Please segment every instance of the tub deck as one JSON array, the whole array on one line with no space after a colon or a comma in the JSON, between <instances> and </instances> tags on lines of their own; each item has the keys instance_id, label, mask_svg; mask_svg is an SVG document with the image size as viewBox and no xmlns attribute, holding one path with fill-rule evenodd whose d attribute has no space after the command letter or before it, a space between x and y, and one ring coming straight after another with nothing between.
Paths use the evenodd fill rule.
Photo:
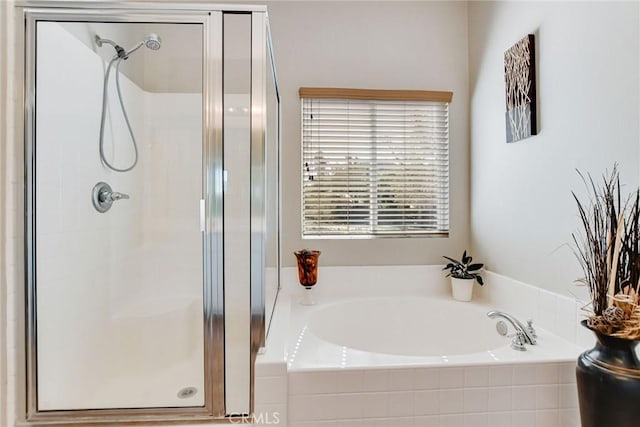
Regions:
<instances>
[{"instance_id":1,"label":"tub deck","mask_svg":"<svg viewBox=\"0 0 640 427\"><path fill-rule=\"evenodd\" d=\"M489 272L485 276L486 285L477 292L471 305L484 312L495 309L510 313L522 321L533 317L539 344L521 353L510 348L511 337L498 337L498 345L465 354L432 354L412 355L403 350L393 354L350 347L338 327L341 319L331 319L336 325L323 331L309 321L327 306L361 301L374 298L425 298L435 302L451 302L450 291L438 266L332 267L321 269L315 297L319 305L309 307L298 304L303 289L297 284L295 270L282 272L285 282L279 298L265 354L261 355L256 366L256 414L279 414L279 426L300 427L383 427L456 426L491 427L523 425L547 427L580 426L575 379L575 361L580 352L592 345L592 337L576 328L581 303ZM445 309L439 316L438 326L456 330ZM398 328L397 334L405 334L407 340L416 340L416 327ZM482 317L493 329L496 320ZM324 315L347 316L338 310ZM385 311L379 314L383 320L393 315Z\"/></svg>"}]
</instances>

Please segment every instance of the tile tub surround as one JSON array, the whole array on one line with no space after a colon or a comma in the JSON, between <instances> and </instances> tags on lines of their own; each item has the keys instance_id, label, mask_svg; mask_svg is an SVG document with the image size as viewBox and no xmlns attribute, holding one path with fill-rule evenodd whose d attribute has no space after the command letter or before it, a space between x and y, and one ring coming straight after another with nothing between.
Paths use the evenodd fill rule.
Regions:
<instances>
[{"instance_id":1,"label":"tile tub surround","mask_svg":"<svg viewBox=\"0 0 640 427\"><path fill-rule=\"evenodd\" d=\"M456 426L509 426L513 425L564 426L579 425L575 379L575 359L581 350L593 345L593 338L576 328L582 303L490 272L484 272L486 286L475 290L474 302L460 304L476 304L509 312L523 321L531 317L543 336L551 331L567 350L561 358L550 358L541 364L525 361L504 360L500 363L478 365L473 363L421 365L415 360L399 362L400 357L387 366L372 353L373 367L336 365L310 366L295 360L287 366L287 419L289 427L350 426L375 427L451 425ZM319 304L330 300L380 296L430 296L442 298L450 297L449 283L439 266L379 266L375 267L321 267L318 284L314 291ZM280 296L277 311L290 322L282 321L273 331L267 344L267 354L279 346L277 337L283 335L282 324L295 323L302 289L298 283L295 268L283 269L283 290ZM290 361L300 337L290 331L296 327L291 325L285 355ZM324 353L317 360L331 359L330 354ZM345 348L346 354L355 354L351 349Z\"/></svg>"},{"instance_id":2,"label":"tile tub surround","mask_svg":"<svg viewBox=\"0 0 640 427\"><path fill-rule=\"evenodd\" d=\"M289 427L342 426L437 426L442 425L465 426L536 426L545 427L578 425L577 397L573 362L562 363L426 368L373 369L306 371L289 371Z\"/></svg>"},{"instance_id":3,"label":"tile tub surround","mask_svg":"<svg viewBox=\"0 0 640 427\"><path fill-rule=\"evenodd\" d=\"M271 327L267 339L266 347L262 353L257 356L255 366L254 409L255 425L276 425L280 427L285 427L289 424L287 420L288 384L288 375L286 362L287 336L288 324L290 316L290 306L288 298L278 296L278 301L271 322Z\"/></svg>"}]
</instances>

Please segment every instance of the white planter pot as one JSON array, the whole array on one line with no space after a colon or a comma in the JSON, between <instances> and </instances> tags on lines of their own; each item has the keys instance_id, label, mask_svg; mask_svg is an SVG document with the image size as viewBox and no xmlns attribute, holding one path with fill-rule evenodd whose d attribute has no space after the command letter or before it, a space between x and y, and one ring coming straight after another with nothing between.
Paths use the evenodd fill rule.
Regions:
<instances>
[{"instance_id":1,"label":"white planter pot","mask_svg":"<svg viewBox=\"0 0 640 427\"><path fill-rule=\"evenodd\" d=\"M475 280L473 279L463 279L451 277L452 291L453 297L455 300L468 302L472 300L473 287Z\"/></svg>"}]
</instances>

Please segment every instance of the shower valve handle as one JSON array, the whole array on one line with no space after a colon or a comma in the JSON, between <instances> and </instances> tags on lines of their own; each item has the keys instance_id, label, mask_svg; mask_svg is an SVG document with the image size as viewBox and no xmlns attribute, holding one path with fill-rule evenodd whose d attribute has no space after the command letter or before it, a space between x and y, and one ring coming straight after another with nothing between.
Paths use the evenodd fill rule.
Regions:
<instances>
[{"instance_id":1,"label":"shower valve handle","mask_svg":"<svg viewBox=\"0 0 640 427\"><path fill-rule=\"evenodd\" d=\"M108 183L100 182L93 187L92 192L92 200L94 207L98 212L103 213L107 212L111 207L114 202L123 199L128 199L131 197L128 195L123 193L112 191L112 190Z\"/></svg>"},{"instance_id":2,"label":"shower valve handle","mask_svg":"<svg viewBox=\"0 0 640 427\"><path fill-rule=\"evenodd\" d=\"M106 191L101 194L105 194L105 200L117 201L118 200L124 199L128 199L131 197L128 195L123 193L117 192L108 192Z\"/></svg>"}]
</instances>

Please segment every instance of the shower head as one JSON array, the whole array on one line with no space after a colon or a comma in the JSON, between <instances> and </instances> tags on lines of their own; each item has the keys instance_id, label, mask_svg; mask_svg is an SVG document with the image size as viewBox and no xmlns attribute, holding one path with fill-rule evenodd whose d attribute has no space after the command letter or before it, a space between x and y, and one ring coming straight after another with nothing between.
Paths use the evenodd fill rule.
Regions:
<instances>
[{"instance_id":1,"label":"shower head","mask_svg":"<svg viewBox=\"0 0 640 427\"><path fill-rule=\"evenodd\" d=\"M133 53L139 49L143 46L145 46L149 49L155 51L159 50L161 46L161 39L157 34L153 33L147 33L144 37L142 41L138 43L135 47L128 51L127 51L113 41L111 40L102 38L97 35L94 36L94 39L97 46L100 47L105 43L112 45L116 51L116 56L122 60L126 60Z\"/></svg>"},{"instance_id":2,"label":"shower head","mask_svg":"<svg viewBox=\"0 0 640 427\"><path fill-rule=\"evenodd\" d=\"M137 50L144 45L149 49L156 51L160 49L161 45L161 38L157 34L153 33L147 33L141 42L139 42L137 46L130 50L126 51L113 41L109 39L102 38L96 34L94 37L95 42L98 47L100 47L105 43L109 44L115 48L118 56L123 59L127 59L129 55Z\"/></svg>"},{"instance_id":3,"label":"shower head","mask_svg":"<svg viewBox=\"0 0 640 427\"><path fill-rule=\"evenodd\" d=\"M159 36L157 34L153 33L149 33L145 35L143 40L144 44L148 49L153 50L159 50L161 46L161 40Z\"/></svg>"}]
</instances>

